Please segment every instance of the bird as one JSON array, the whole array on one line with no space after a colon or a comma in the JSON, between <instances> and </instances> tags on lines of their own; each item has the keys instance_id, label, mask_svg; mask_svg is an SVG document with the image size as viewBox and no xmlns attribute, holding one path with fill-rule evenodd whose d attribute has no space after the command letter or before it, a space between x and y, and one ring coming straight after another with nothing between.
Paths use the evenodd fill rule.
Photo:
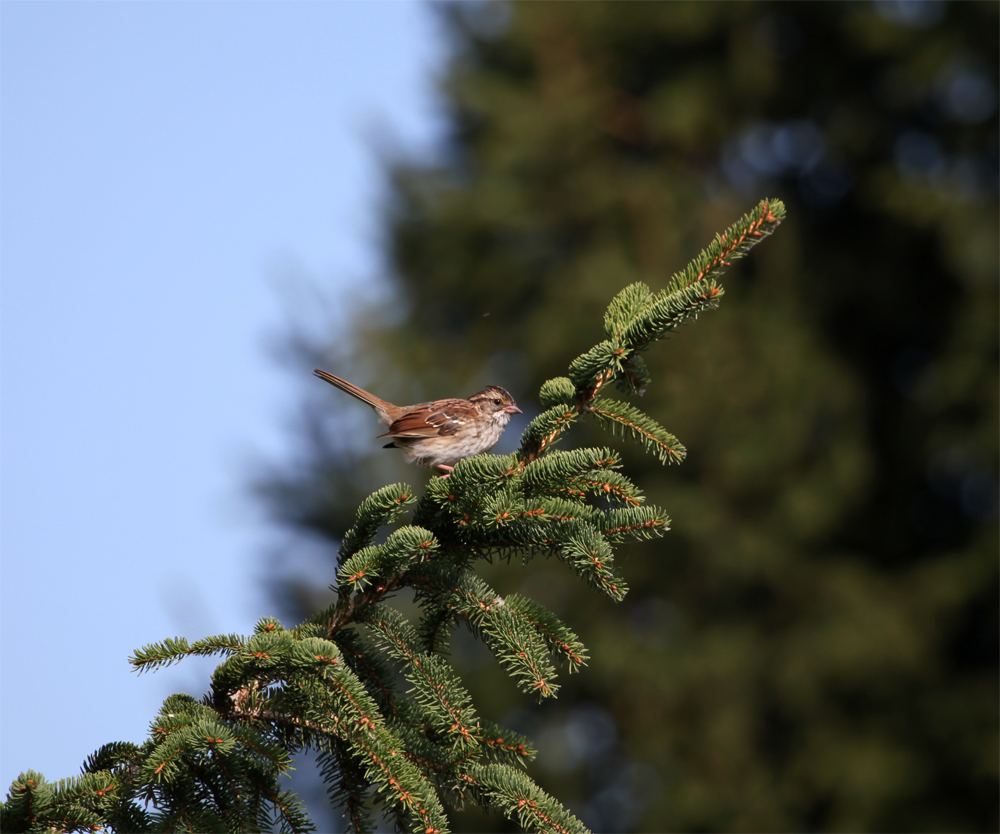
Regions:
<instances>
[{"instance_id":1,"label":"bird","mask_svg":"<svg viewBox=\"0 0 1000 834\"><path fill-rule=\"evenodd\" d=\"M448 478L459 460L491 450L497 443L512 416L522 413L511 395L502 387L490 385L467 399L453 398L436 400L408 406L396 406L343 379L320 369L314 369L314 375L373 407L378 419L390 429L378 438L391 440L384 448L400 448L405 451L406 461L441 471Z\"/></svg>"}]
</instances>

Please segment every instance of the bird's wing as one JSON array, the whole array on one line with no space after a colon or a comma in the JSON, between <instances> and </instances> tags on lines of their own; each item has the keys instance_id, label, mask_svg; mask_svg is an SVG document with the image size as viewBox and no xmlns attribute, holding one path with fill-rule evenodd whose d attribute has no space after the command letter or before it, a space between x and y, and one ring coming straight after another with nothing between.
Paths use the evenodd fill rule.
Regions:
<instances>
[{"instance_id":1,"label":"bird's wing","mask_svg":"<svg viewBox=\"0 0 1000 834\"><path fill-rule=\"evenodd\" d=\"M401 416L391 424L389 431L378 437L385 438L411 438L415 439L439 436L449 436L457 433L466 420L461 414L461 410L456 410L452 406L459 404L467 407L467 403L460 400L445 400L430 404L424 404Z\"/></svg>"}]
</instances>

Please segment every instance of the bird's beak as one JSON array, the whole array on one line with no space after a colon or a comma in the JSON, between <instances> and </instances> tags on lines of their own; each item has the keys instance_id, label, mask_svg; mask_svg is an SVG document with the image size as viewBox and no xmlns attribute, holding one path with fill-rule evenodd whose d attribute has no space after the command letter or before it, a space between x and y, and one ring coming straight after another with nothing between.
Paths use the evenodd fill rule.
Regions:
<instances>
[{"instance_id":1,"label":"bird's beak","mask_svg":"<svg viewBox=\"0 0 1000 834\"><path fill-rule=\"evenodd\" d=\"M523 411L515 405L511 405L504 408L503 411L513 414L516 413L520 414Z\"/></svg>"}]
</instances>

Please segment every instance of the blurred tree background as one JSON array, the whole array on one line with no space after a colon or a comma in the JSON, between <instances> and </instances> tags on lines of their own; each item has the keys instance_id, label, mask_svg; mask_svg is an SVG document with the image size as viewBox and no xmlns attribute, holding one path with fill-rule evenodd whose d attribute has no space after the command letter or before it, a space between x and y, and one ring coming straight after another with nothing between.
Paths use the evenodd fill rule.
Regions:
<instances>
[{"instance_id":1,"label":"blurred tree background","mask_svg":"<svg viewBox=\"0 0 1000 834\"><path fill-rule=\"evenodd\" d=\"M600 337L602 311L616 290L639 279L656 288L762 196L784 199L790 216L777 235L727 274L722 306L646 354L653 379L641 406L684 442L690 455L681 467L661 468L623 441L627 472L675 521L666 539L627 549L620 567L634 590L616 606L552 561L488 566L487 580L502 593L518 590L551 607L586 642L593 659L552 704L530 704L463 632L454 636L454 656L483 715L534 736L541 752L531 772L595 831L995 831L998 827L998 119L998 3L886 2L466 3L433 7L451 32L453 54L441 86L451 134L436 164L393 161L385 240L393 275L377 301L328 296L329 324L317 331L316 303L284 340L285 358L307 387L295 426L296 460L273 465L260 480L261 495L288 530L268 571L289 621L315 610L333 578L337 543L362 496L386 482L426 479L374 439L381 430L369 410L310 377L313 366L327 368L396 403L470 394L491 382L508 387L530 418L539 386ZM455 830L495 830L503 822L462 812ZM498 451L511 450L525 421L514 421ZM597 431L576 436L580 446L608 443Z\"/></svg>"}]
</instances>

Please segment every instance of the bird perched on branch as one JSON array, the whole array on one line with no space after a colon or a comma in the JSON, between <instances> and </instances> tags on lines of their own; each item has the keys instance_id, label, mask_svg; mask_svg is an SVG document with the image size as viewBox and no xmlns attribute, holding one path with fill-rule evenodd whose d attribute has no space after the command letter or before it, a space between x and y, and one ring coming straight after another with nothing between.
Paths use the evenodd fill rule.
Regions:
<instances>
[{"instance_id":1,"label":"bird perched on branch","mask_svg":"<svg viewBox=\"0 0 1000 834\"><path fill-rule=\"evenodd\" d=\"M392 439L384 448L402 448L405 452L407 461L442 470L447 478L459 460L488 451L497 443L513 414L522 413L510 394L500 386L490 386L466 399L444 399L407 406L398 406L381 399L359 387L327 372L315 369L315 375L372 407L381 422L390 430L378 437Z\"/></svg>"}]
</instances>

